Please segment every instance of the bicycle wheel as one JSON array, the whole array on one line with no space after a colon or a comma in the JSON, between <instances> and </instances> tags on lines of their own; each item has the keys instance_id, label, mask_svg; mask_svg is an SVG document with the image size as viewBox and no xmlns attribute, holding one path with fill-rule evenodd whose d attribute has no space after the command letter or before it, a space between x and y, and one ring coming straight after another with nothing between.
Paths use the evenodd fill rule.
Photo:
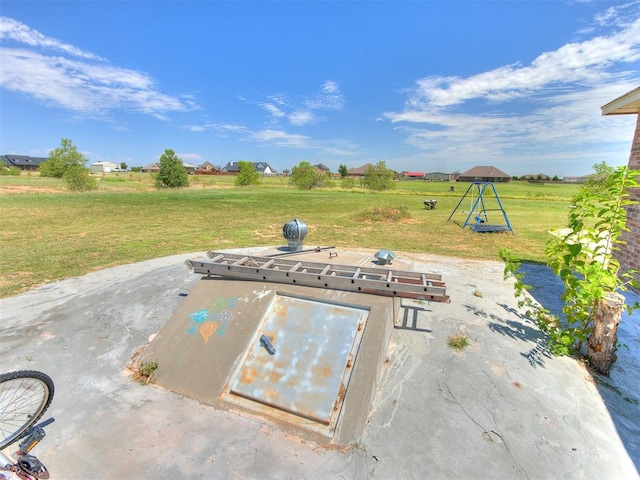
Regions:
<instances>
[{"instance_id":1,"label":"bicycle wheel","mask_svg":"<svg viewBox=\"0 0 640 480\"><path fill-rule=\"evenodd\" d=\"M49 406L52 400L54 392L54 385L52 379L46 374L36 371L28 371L24 370L0 374L0 449L13 443L24 436L30 427L35 424Z\"/></svg>"}]
</instances>

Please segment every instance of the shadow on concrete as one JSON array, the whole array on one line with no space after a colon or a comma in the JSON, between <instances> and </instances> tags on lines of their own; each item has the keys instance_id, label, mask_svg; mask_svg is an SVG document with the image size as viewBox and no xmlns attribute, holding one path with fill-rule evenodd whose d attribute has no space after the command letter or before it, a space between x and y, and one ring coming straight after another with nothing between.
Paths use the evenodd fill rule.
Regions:
<instances>
[{"instance_id":1,"label":"shadow on concrete","mask_svg":"<svg viewBox=\"0 0 640 480\"><path fill-rule=\"evenodd\" d=\"M520 355L527 359L532 367L543 367L545 360L552 356L546 347L546 342L544 334L534 326L533 322L516 310L504 304L499 305L518 320L506 319L494 314L488 314L472 305L464 304L464 307L469 313L489 319L488 326L492 332L520 341L524 342L529 346L532 342L535 346L528 350L520 352Z\"/></svg>"},{"instance_id":2,"label":"shadow on concrete","mask_svg":"<svg viewBox=\"0 0 640 480\"><path fill-rule=\"evenodd\" d=\"M635 368L634 363L638 360L632 355L623 355L619 347L619 357L612 369L611 377L605 377L589 369L593 380L604 403L617 429L619 436L636 467L640 471L640 400L640 386L633 378ZM531 287L529 292L534 299L553 314L563 318L562 311L563 303L561 297L564 290L564 286L561 281L550 268L543 264L527 263L522 263L520 272L524 273L523 282ZM640 326L640 315L637 311L631 316L624 314L618 331L618 340L624 346L626 342L633 343L637 349L639 338L633 338L635 334L628 335ZM625 296L628 305L638 301L638 296L626 291ZM539 333L542 347L546 341L543 334ZM630 330L625 329L625 321L632 325ZM546 357L550 356L546 348L542 348Z\"/></svg>"},{"instance_id":3,"label":"shadow on concrete","mask_svg":"<svg viewBox=\"0 0 640 480\"><path fill-rule=\"evenodd\" d=\"M395 325L396 329L408 330L422 332L431 333L432 330L423 328L419 328L417 325L419 313L428 311L430 311L422 307L412 306L408 305L404 305L400 308L403 310L402 315L402 325Z\"/></svg>"}]
</instances>

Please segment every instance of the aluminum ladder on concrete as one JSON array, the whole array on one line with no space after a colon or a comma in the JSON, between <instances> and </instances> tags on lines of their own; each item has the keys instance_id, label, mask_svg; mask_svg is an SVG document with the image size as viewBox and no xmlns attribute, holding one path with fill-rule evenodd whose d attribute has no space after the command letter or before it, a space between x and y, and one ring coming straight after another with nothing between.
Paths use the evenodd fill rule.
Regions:
<instances>
[{"instance_id":1,"label":"aluminum ladder on concrete","mask_svg":"<svg viewBox=\"0 0 640 480\"><path fill-rule=\"evenodd\" d=\"M208 251L209 260L186 260L186 265L195 273L207 275L215 275L234 279L262 281L379 295L442 302L450 302L449 298L446 294L446 287L440 275L409 271L378 268L370 268L328 263L312 262L279 258L254 256Z\"/></svg>"}]
</instances>

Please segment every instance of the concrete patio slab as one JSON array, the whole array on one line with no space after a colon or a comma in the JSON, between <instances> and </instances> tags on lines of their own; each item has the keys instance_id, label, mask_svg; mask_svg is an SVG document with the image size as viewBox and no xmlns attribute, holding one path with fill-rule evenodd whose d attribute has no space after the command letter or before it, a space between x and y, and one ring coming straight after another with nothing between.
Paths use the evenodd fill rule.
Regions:
<instances>
[{"instance_id":1,"label":"concrete patio slab","mask_svg":"<svg viewBox=\"0 0 640 480\"><path fill-rule=\"evenodd\" d=\"M216 407L157 386L134 382L127 369L133 354L164 326L198 288L200 276L190 274L182 263L203 253L191 253L113 268L52 284L0 301L0 354L2 370L37 369L52 375L57 391L49 414L57 419L35 453L48 465L54 479L179 478L233 479L330 478L368 479L373 478L637 479L640 462L640 417L637 355L622 349L609 379L595 375L575 359L550 357L544 346L544 338L536 326L518 311L511 284L502 280L503 264L396 252L397 258L416 270L442 274L452 303L446 304L403 300L362 434L348 446L326 446L289 431L269 419ZM622 321L619 339L633 352L640 349L637 314ZM543 278L535 295L549 289L547 302L557 302L558 291L547 271L531 272ZM459 333L468 336L470 345L458 351L448 346L448 338ZM339 255L373 255L376 251L354 250ZM262 248L241 250L247 254L261 254Z\"/></svg>"}]
</instances>

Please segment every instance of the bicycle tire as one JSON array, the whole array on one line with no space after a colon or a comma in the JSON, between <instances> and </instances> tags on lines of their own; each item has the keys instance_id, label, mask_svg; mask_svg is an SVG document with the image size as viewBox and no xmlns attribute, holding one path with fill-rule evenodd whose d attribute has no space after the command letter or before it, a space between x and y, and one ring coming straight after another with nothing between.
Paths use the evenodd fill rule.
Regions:
<instances>
[{"instance_id":1,"label":"bicycle tire","mask_svg":"<svg viewBox=\"0 0 640 480\"><path fill-rule=\"evenodd\" d=\"M29 370L23 370L0 374L0 450L22 438L33 425L40 419L51 403L54 393L54 384L52 379L42 372Z\"/></svg>"}]
</instances>

